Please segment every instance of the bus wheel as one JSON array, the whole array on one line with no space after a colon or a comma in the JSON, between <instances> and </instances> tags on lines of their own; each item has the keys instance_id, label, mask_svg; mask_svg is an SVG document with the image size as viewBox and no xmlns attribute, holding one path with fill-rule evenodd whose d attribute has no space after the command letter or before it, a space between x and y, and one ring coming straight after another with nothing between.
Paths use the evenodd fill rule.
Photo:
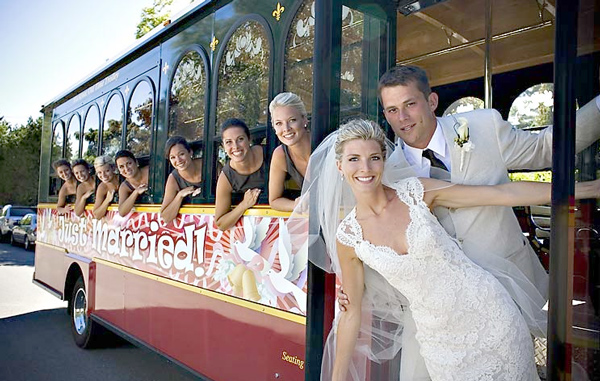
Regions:
<instances>
[{"instance_id":1,"label":"bus wheel","mask_svg":"<svg viewBox=\"0 0 600 381\"><path fill-rule=\"evenodd\" d=\"M102 328L99 324L93 321L87 314L87 296L84 282L82 277L79 277L76 282L72 292L72 297L70 305L71 311L71 329L76 345L82 348L92 348L98 343Z\"/></svg>"}]
</instances>

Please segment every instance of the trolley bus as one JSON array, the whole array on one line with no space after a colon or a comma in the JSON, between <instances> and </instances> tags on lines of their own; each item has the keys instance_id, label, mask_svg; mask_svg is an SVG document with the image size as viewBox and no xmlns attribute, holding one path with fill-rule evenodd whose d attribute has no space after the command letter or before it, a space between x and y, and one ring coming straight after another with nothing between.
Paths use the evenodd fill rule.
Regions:
<instances>
[{"instance_id":1,"label":"trolley bus","mask_svg":"<svg viewBox=\"0 0 600 381\"><path fill-rule=\"evenodd\" d=\"M245 119L256 143L272 153L278 142L271 125L267 104L280 91L292 91L304 99L310 119L313 148L344 119L360 114L387 126L377 99L377 80L392 64L417 64L428 71L433 89L440 96L439 115L479 107L495 107L519 129L554 124L553 204L545 217L520 208L523 225L551 273L548 350L540 352L539 362L553 381L585 374L590 379L599 379L599 257L598 208L594 202L573 203L573 182L598 176L598 144L574 158L574 114L577 106L589 102L599 91L600 44L598 3L591 0L278 0L203 0L193 4L106 65L42 107L43 123L34 282L66 301L76 345L91 347L105 328L161 354L206 380L318 380L323 343L335 313L335 277L322 272L308 261L310 251L323 249L308 245L308 220L290 221L290 214L269 209L267 194L230 229L221 232L214 223L215 181L224 158L218 127L228 117ZM114 155L120 149L129 149L149 171L149 191L130 214L121 218L114 203L102 220L95 220L89 205L83 217L55 212L60 181L50 166L54 160ZM162 151L167 138L181 134L191 142L195 157L202 157L205 183L200 200L183 206L176 220L166 225L158 213L170 167ZM371 380L394 380L390 367L371 368ZM550 230L538 225L544 219L552 222Z\"/></svg>"}]
</instances>

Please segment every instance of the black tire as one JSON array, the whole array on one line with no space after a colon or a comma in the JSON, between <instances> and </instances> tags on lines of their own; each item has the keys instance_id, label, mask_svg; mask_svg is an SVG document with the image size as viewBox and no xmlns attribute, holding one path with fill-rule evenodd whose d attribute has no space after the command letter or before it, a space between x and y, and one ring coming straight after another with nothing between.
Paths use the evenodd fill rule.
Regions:
<instances>
[{"instance_id":1,"label":"black tire","mask_svg":"<svg viewBox=\"0 0 600 381\"><path fill-rule=\"evenodd\" d=\"M88 349L99 345L104 331L102 327L91 319L87 311L87 295L83 278L79 277L75 283L69 305L71 322L71 331L76 344L81 348Z\"/></svg>"},{"instance_id":2,"label":"black tire","mask_svg":"<svg viewBox=\"0 0 600 381\"><path fill-rule=\"evenodd\" d=\"M14 237L11 233L10 235L10 244L13 246L17 246L17 242L14 239Z\"/></svg>"}]
</instances>

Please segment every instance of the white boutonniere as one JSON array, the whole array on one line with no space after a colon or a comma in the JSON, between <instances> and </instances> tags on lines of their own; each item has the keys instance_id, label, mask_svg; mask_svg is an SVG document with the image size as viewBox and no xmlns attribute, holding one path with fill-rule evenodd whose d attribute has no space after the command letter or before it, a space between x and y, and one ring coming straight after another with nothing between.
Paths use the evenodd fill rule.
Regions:
<instances>
[{"instance_id":1,"label":"white boutonniere","mask_svg":"<svg viewBox=\"0 0 600 381\"><path fill-rule=\"evenodd\" d=\"M468 123L467 119L462 117L457 118L453 116L455 123L453 127L456 134L456 138L454 140L456 148L460 149L461 153L460 167L460 171L463 171L464 157L466 152L469 152L475 148L474 144L470 140L469 132Z\"/></svg>"}]
</instances>

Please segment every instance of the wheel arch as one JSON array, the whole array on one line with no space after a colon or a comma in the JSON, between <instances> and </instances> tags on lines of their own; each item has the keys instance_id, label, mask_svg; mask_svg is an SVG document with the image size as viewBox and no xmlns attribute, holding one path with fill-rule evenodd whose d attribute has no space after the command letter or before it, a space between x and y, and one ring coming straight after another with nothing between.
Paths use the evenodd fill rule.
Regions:
<instances>
[{"instance_id":1,"label":"wheel arch","mask_svg":"<svg viewBox=\"0 0 600 381\"><path fill-rule=\"evenodd\" d=\"M69 304L69 307L72 301L72 295L73 289L78 278L81 277L83 280L85 285L87 286L87 280L84 278L82 268L76 263L72 263L67 271L67 275L65 281L64 291L63 295L65 300L68 300ZM68 310L70 314L71 309L69 308Z\"/></svg>"}]
</instances>

